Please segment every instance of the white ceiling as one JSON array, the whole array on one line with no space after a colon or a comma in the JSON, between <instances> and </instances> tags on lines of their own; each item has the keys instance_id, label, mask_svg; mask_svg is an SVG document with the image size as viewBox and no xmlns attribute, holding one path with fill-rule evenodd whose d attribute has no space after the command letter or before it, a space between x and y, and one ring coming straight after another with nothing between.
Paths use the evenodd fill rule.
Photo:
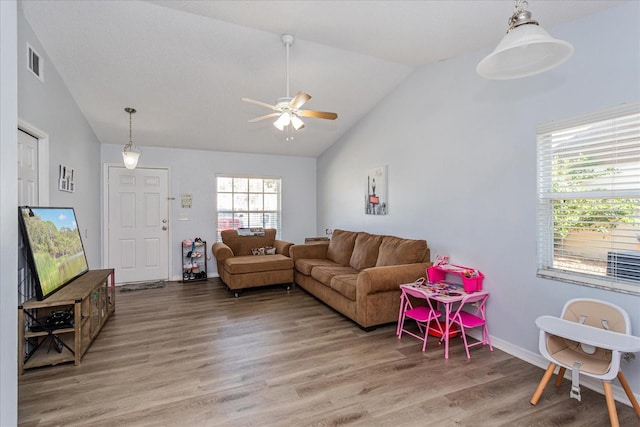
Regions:
<instances>
[{"instance_id":1,"label":"white ceiling","mask_svg":"<svg viewBox=\"0 0 640 427\"><path fill-rule=\"evenodd\" d=\"M123 108L130 106L139 110L133 117L133 140L136 145L317 157L346 132L416 68L478 49L492 50L504 33L515 2L503 0L441 1L128 1L107 0L63 1L21 0L24 14L101 143L124 144L128 139L128 117ZM290 142L267 121L247 123L249 119L271 112L266 109L239 101L243 96L271 103L286 95L285 49L279 37L286 32L297 37L290 51L291 92L304 91L314 96L303 108L338 112L338 120L305 119L306 127ZM529 9L536 20L553 34L552 27L624 2L620 1L574 1L530 0Z\"/></svg>"}]
</instances>

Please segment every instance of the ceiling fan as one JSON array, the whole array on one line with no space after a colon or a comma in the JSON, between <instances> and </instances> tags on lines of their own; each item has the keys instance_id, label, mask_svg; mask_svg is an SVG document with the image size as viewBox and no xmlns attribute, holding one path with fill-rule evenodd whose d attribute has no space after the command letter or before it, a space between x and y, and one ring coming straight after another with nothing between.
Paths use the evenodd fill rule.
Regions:
<instances>
[{"instance_id":1,"label":"ceiling fan","mask_svg":"<svg viewBox=\"0 0 640 427\"><path fill-rule=\"evenodd\" d=\"M299 109L312 97L308 94L303 92L299 92L292 98L290 97L289 86L289 49L294 40L294 36L289 34L285 34L281 37L286 49L286 97L279 98L274 105L248 98L242 98L242 101L261 106L275 111L275 112L249 120L252 123L271 118L278 117L273 124L277 129L289 131L292 126L296 131L304 127L304 123L300 117L307 117L334 120L338 117L336 113L311 110L303 110ZM294 138L288 136L287 140Z\"/></svg>"}]
</instances>

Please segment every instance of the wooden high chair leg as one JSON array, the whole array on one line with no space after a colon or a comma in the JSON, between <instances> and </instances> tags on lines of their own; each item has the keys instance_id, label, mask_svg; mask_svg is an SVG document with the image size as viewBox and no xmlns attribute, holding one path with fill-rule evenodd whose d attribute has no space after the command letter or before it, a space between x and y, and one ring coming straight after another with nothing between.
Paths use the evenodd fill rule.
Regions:
<instances>
[{"instance_id":1,"label":"wooden high chair leg","mask_svg":"<svg viewBox=\"0 0 640 427\"><path fill-rule=\"evenodd\" d=\"M548 367L530 401L531 404L535 406L538 402L541 396L544 389L552 376L556 366L554 363L550 363Z\"/></svg>"},{"instance_id":2,"label":"wooden high chair leg","mask_svg":"<svg viewBox=\"0 0 640 427\"><path fill-rule=\"evenodd\" d=\"M617 377L621 384L635 411L638 417L640 418L640 406L634 395L632 390L627 382L625 377L621 371L618 371Z\"/></svg>"},{"instance_id":3,"label":"wooden high chair leg","mask_svg":"<svg viewBox=\"0 0 640 427\"><path fill-rule=\"evenodd\" d=\"M564 367L560 367L555 381L555 385L556 387L560 387L566 371L566 368Z\"/></svg>"},{"instance_id":4,"label":"wooden high chair leg","mask_svg":"<svg viewBox=\"0 0 640 427\"><path fill-rule=\"evenodd\" d=\"M619 427L619 422L617 414L617 411L615 407L615 402L611 385L610 381L603 381L603 387L604 389L606 402L610 419L611 427Z\"/></svg>"}]
</instances>

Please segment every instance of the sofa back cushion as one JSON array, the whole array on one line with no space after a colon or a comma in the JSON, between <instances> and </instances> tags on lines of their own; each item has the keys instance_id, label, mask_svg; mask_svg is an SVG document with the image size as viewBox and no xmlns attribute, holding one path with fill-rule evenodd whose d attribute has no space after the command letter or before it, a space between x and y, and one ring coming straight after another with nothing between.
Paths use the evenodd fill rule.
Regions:
<instances>
[{"instance_id":1,"label":"sofa back cushion","mask_svg":"<svg viewBox=\"0 0 640 427\"><path fill-rule=\"evenodd\" d=\"M231 248L235 256L248 255L252 255L252 249L270 246L275 246L276 229L265 229L265 236L239 236L236 230L225 230L221 232L222 241Z\"/></svg>"},{"instance_id":2,"label":"sofa back cushion","mask_svg":"<svg viewBox=\"0 0 640 427\"><path fill-rule=\"evenodd\" d=\"M327 251L327 258L342 265L348 265L354 248L356 238L358 233L349 231L339 230L334 230Z\"/></svg>"},{"instance_id":3,"label":"sofa back cushion","mask_svg":"<svg viewBox=\"0 0 640 427\"><path fill-rule=\"evenodd\" d=\"M376 266L383 266L398 265L425 262L428 262L429 253L426 240L419 240L405 239L392 236L384 236L380 245Z\"/></svg>"},{"instance_id":4,"label":"sofa back cushion","mask_svg":"<svg viewBox=\"0 0 640 427\"><path fill-rule=\"evenodd\" d=\"M383 236L379 235L374 235L363 232L357 234L353 251L349 263L351 267L357 270L361 270L375 266L378 258L379 249Z\"/></svg>"}]
</instances>

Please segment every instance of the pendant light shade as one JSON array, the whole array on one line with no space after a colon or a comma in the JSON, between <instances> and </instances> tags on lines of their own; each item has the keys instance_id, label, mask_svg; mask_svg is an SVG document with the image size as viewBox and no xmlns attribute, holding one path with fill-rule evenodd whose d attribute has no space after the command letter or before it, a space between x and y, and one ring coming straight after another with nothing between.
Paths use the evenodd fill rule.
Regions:
<instances>
[{"instance_id":1,"label":"pendant light shade","mask_svg":"<svg viewBox=\"0 0 640 427\"><path fill-rule=\"evenodd\" d=\"M127 169L135 169L138 163L139 158L141 153L137 147L132 147L128 149L126 145L122 153L123 157L124 164Z\"/></svg>"},{"instance_id":2,"label":"pendant light shade","mask_svg":"<svg viewBox=\"0 0 640 427\"><path fill-rule=\"evenodd\" d=\"M494 51L480 62L476 69L479 75L486 78L499 80L521 78L537 74L551 69L566 61L573 53L573 46L568 42L552 38L544 29L539 26L537 21L533 20L529 11L525 10L527 1L517 0L514 12L509 21L509 29Z\"/></svg>"},{"instance_id":3,"label":"pendant light shade","mask_svg":"<svg viewBox=\"0 0 640 427\"><path fill-rule=\"evenodd\" d=\"M134 108L128 107L124 109L129 115L129 141L124 147L122 152L123 160L124 164L127 169L135 169L138 163L139 158L141 154L141 150L137 147L133 145L132 140L132 130L131 115L137 111Z\"/></svg>"}]
</instances>

